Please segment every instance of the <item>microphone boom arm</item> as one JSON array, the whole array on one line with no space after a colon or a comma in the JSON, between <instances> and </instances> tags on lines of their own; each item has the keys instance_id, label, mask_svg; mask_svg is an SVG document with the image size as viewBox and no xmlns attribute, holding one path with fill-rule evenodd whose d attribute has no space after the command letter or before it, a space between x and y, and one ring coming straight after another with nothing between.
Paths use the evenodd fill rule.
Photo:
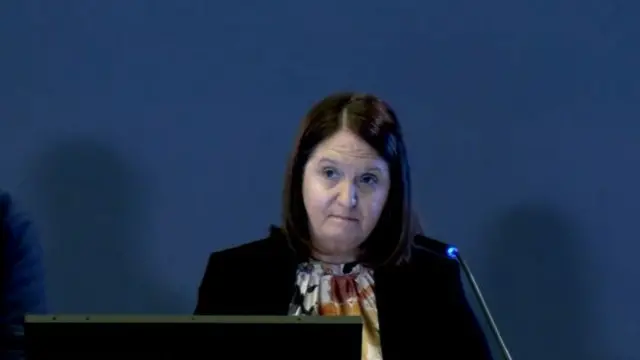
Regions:
<instances>
[{"instance_id":1,"label":"microphone boom arm","mask_svg":"<svg viewBox=\"0 0 640 360\"><path fill-rule=\"evenodd\" d=\"M476 298L479 303L483 313L489 324L491 330L498 342L499 347L503 355L506 360L512 360L510 353L504 341L492 316L488 306L485 301L481 291L469 267L460 255L458 249L454 247L447 248L447 255L451 258L457 261L469 283Z\"/></svg>"}]
</instances>

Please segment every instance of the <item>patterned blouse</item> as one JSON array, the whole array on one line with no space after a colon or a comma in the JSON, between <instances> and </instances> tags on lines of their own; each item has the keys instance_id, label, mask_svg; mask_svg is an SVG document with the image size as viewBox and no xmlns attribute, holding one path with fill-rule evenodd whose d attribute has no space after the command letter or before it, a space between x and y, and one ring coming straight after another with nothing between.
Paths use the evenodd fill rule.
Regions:
<instances>
[{"instance_id":1,"label":"patterned blouse","mask_svg":"<svg viewBox=\"0 0 640 360\"><path fill-rule=\"evenodd\" d=\"M362 360L382 360L381 354L377 308L374 293L374 286L373 271L355 263L340 265L323 263L316 260L312 260L299 266L297 274L295 295L291 304L289 314L296 316L314 315L325 316L361 316L363 320L363 331Z\"/></svg>"}]
</instances>

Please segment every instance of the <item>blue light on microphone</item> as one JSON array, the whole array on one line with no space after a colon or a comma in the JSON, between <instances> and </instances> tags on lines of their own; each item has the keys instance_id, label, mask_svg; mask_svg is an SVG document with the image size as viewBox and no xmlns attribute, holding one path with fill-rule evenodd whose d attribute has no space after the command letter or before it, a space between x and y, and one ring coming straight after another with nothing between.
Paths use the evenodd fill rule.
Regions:
<instances>
[{"instance_id":1,"label":"blue light on microphone","mask_svg":"<svg viewBox=\"0 0 640 360\"><path fill-rule=\"evenodd\" d=\"M450 258L455 259L458 257L458 249L455 247L451 246L447 248L446 253Z\"/></svg>"}]
</instances>

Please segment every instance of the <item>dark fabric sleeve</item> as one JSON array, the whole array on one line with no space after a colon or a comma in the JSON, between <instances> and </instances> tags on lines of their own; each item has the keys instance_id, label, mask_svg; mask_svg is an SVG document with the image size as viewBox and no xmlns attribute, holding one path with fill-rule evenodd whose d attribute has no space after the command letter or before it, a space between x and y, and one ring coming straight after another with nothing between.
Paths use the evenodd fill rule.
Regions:
<instances>
[{"instance_id":1,"label":"dark fabric sleeve","mask_svg":"<svg viewBox=\"0 0 640 360\"><path fill-rule=\"evenodd\" d=\"M220 307L216 300L215 293L215 288L220 286L220 278L221 274L219 270L221 267L217 258L216 254L213 254L209 257L205 272L198 290L197 303L194 311L194 315L220 315Z\"/></svg>"},{"instance_id":2,"label":"dark fabric sleeve","mask_svg":"<svg viewBox=\"0 0 640 360\"><path fill-rule=\"evenodd\" d=\"M44 272L42 260L42 250L36 230L26 214L17 210L10 196L6 193L0 193L0 233L2 248L2 282L3 288L0 306L0 326L5 339L21 335L23 331L23 322L25 314L42 314L46 312Z\"/></svg>"}]
</instances>

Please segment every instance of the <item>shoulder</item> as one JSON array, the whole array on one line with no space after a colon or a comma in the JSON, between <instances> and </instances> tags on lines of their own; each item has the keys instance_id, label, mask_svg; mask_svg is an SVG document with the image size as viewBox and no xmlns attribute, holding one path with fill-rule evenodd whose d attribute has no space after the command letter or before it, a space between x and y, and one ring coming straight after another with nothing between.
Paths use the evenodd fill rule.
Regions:
<instances>
[{"instance_id":1,"label":"shoulder","mask_svg":"<svg viewBox=\"0 0 640 360\"><path fill-rule=\"evenodd\" d=\"M6 221L14 214L16 210L13 197L7 192L0 190L0 217L4 223Z\"/></svg>"},{"instance_id":2,"label":"shoulder","mask_svg":"<svg viewBox=\"0 0 640 360\"><path fill-rule=\"evenodd\" d=\"M39 250L39 245L36 232L31 220L27 213L18 208L12 196L8 193L0 190L0 235L6 255L15 257L15 252L22 253L32 250Z\"/></svg>"},{"instance_id":3,"label":"shoulder","mask_svg":"<svg viewBox=\"0 0 640 360\"><path fill-rule=\"evenodd\" d=\"M3 231L7 226L6 224L8 223L14 211L13 198L6 192L0 190L0 221L2 225Z\"/></svg>"},{"instance_id":4,"label":"shoulder","mask_svg":"<svg viewBox=\"0 0 640 360\"><path fill-rule=\"evenodd\" d=\"M295 254L289 246L285 237L277 227L271 226L268 235L260 239L258 239L236 246L217 251L211 253L208 261L210 266L215 265L226 268L232 268L235 266L243 266L249 263L256 265L269 262L270 263L279 261L288 260Z\"/></svg>"},{"instance_id":5,"label":"shoulder","mask_svg":"<svg viewBox=\"0 0 640 360\"><path fill-rule=\"evenodd\" d=\"M453 246L444 242L428 237L421 235L415 236L411 250L411 256L408 265L419 273L428 272L448 276L458 277L459 272L459 268L457 260L447 255L447 250Z\"/></svg>"},{"instance_id":6,"label":"shoulder","mask_svg":"<svg viewBox=\"0 0 640 360\"><path fill-rule=\"evenodd\" d=\"M256 277L256 270L261 277L287 281L288 275L295 275L295 252L289 247L285 236L276 228L272 227L270 233L266 237L237 246L211 253L199 288L195 314L246 314L251 308L259 313L264 309L257 311L261 306L267 306L267 302L256 304L247 304L248 299L253 299L255 292L260 293L274 292L274 286L282 283L278 280L271 282L257 282L248 287L246 279ZM292 285L283 283L285 291Z\"/></svg>"},{"instance_id":7,"label":"shoulder","mask_svg":"<svg viewBox=\"0 0 640 360\"><path fill-rule=\"evenodd\" d=\"M2 244L2 262L6 264L4 278L6 292L3 299L6 309L16 310L7 314L5 310L2 315L5 321L17 321L24 312L38 313L44 311L44 270L42 262L42 249L36 232L28 215L17 208L13 199L8 193L0 191L0 236Z\"/></svg>"},{"instance_id":8,"label":"shoulder","mask_svg":"<svg viewBox=\"0 0 640 360\"><path fill-rule=\"evenodd\" d=\"M453 357L462 357L467 354L475 354L472 358L483 359L492 359L490 351L482 329L466 297L461 276L461 268L457 260L448 256L447 251L452 245L424 236L416 236L414 248L409 265L413 270L413 280L423 281L427 278L433 291L429 295L439 312L450 314L446 318L447 325L441 328L445 338L455 338L457 343L464 345L460 348L461 352ZM440 294L434 297L433 294Z\"/></svg>"}]
</instances>

